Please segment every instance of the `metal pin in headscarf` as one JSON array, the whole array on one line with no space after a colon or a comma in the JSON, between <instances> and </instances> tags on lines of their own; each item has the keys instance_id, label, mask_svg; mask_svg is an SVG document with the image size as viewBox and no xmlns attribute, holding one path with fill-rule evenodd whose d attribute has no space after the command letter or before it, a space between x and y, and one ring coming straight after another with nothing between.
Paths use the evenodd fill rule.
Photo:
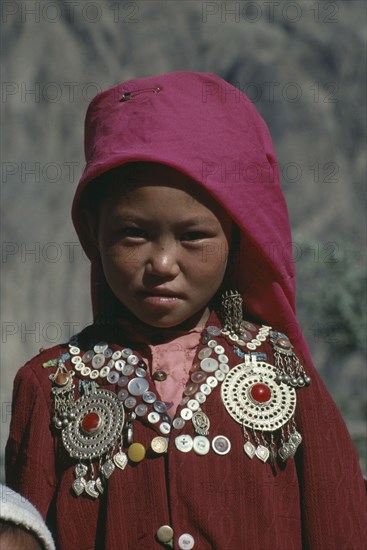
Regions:
<instances>
[{"instance_id":1,"label":"metal pin in headscarf","mask_svg":"<svg viewBox=\"0 0 367 550\"><path fill-rule=\"evenodd\" d=\"M143 93L159 93L162 89L158 87L151 87L153 88L149 88L134 90L130 92L124 92L121 97L119 101L124 102L132 99L137 95L139 95Z\"/></svg>"}]
</instances>

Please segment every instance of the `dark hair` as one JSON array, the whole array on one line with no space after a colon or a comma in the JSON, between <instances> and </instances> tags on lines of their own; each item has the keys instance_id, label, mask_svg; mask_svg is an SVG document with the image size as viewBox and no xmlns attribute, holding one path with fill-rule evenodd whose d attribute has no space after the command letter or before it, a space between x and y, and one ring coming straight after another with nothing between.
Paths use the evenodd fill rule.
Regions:
<instances>
[{"instance_id":1,"label":"dark hair","mask_svg":"<svg viewBox=\"0 0 367 550\"><path fill-rule=\"evenodd\" d=\"M122 179L125 181L124 189L126 189L126 183L128 184L129 180L133 182L134 166L137 163L126 163L100 175L89 183L83 194L81 205L82 209L90 211L95 219L98 220L99 216L100 205L102 204L114 184Z\"/></svg>"}]
</instances>

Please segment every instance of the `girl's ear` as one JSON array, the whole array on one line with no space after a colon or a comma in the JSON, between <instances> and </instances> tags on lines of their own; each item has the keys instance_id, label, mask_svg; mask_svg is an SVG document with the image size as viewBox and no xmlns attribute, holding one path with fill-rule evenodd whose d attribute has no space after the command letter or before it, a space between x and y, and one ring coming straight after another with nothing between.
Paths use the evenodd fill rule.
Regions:
<instances>
[{"instance_id":1,"label":"girl's ear","mask_svg":"<svg viewBox=\"0 0 367 550\"><path fill-rule=\"evenodd\" d=\"M83 231L91 245L99 249L98 232L98 221L96 217L92 211L88 209L83 209L80 213L80 220L83 227Z\"/></svg>"}]
</instances>

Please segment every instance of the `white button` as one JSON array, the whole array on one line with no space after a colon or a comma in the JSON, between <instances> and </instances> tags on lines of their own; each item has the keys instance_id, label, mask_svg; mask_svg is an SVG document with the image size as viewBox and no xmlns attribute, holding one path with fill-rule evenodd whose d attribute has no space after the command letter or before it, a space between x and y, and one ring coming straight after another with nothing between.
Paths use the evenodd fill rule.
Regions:
<instances>
[{"instance_id":1,"label":"white button","mask_svg":"<svg viewBox=\"0 0 367 550\"><path fill-rule=\"evenodd\" d=\"M219 364L217 360L213 358L206 358L202 360L200 364L202 370L209 373L214 372L218 369Z\"/></svg>"},{"instance_id":2,"label":"white button","mask_svg":"<svg viewBox=\"0 0 367 550\"><path fill-rule=\"evenodd\" d=\"M133 350L129 348L124 348L121 352L121 356L126 359L129 356L133 353Z\"/></svg>"},{"instance_id":3,"label":"white button","mask_svg":"<svg viewBox=\"0 0 367 550\"><path fill-rule=\"evenodd\" d=\"M121 352L122 351L119 350L115 351L112 355L112 359L115 360L119 360L121 357Z\"/></svg>"},{"instance_id":4,"label":"white button","mask_svg":"<svg viewBox=\"0 0 367 550\"><path fill-rule=\"evenodd\" d=\"M125 376L121 376L118 381L118 385L119 387L123 387L127 385L129 381L129 378Z\"/></svg>"},{"instance_id":5,"label":"white button","mask_svg":"<svg viewBox=\"0 0 367 550\"><path fill-rule=\"evenodd\" d=\"M81 371L85 366L85 364L84 363L80 361L81 362L76 363L74 367L76 369L74 370Z\"/></svg>"},{"instance_id":6,"label":"white button","mask_svg":"<svg viewBox=\"0 0 367 550\"><path fill-rule=\"evenodd\" d=\"M251 342L257 346L259 346L261 343L261 341L256 338L252 340L253 341Z\"/></svg>"},{"instance_id":7,"label":"white button","mask_svg":"<svg viewBox=\"0 0 367 550\"><path fill-rule=\"evenodd\" d=\"M145 378L147 374L145 369L141 368L142 367L138 367L135 369L135 373L137 377Z\"/></svg>"},{"instance_id":8,"label":"white button","mask_svg":"<svg viewBox=\"0 0 367 550\"><path fill-rule=\"evenodd\" d=\"M220 370L218 370L215 372L215 376L218 380L218 381L222 382L225 378L225 373Z\"/></svg>"},{"instance_id":9,"label":"white button","mask_svg":"<svg viewBox=\"0 0 367 550\"><path fill-rule=\"evenodd\" d=\"M256 345L250 342L248 343L246 344L248 345L246 345L248 349L253 350L257 349L256 348Z\"/></svg>"},{"instance_id":10,"label":"white button","mask_svg":"<svg viewBox=\"0 0 367 550\"><path fill-rule=\"evenodd\" d=\"M86 363L90 361L91 361L94 356L94 351L92 350L87 350L89 351L85 352L82 358L82 361Z\"/></svg>"},{"instance_id":11,"label":"white button","mask_svg":"<svg viewBox=\"0 0 367 550\"><path fill-rule=\"evenodd\" d=\"M231 448L231 444L228 438L224 436L216 436L212 441L212 447L215 452L220 455L224 455L228 453L229 452Z\"/></svg>"},{"instance_id":12,"label":"white button","mask_svg":"<svg viewBox=\"0 0 367 550\"><path fill-rule=\"evenodd\" d=\"M132 354L127 357L127 362L131 365L135 365L139 362L139 358L136 355Z\"/></svg>"},{"instance_id":13,"label":"white button","mask_svg":"<svg viewBox=\"0 0 367 550\"><path fill-rule=\"evenodd\" d=\"M76 355L80 353L80 348L79 348L75 346L70 346L69 349L71 355Z\"/></svg>"},{"instance_id":14,"label":"white button","mask_svg":"<svg viewBox=\"0 0 367 550\"><path fill-rule=\"evenodd\" d=\"M148 414L148 421L153 424L157 423L160 419L160 415L156 412L152 412Z\"/></svg>"},{"instance_id":15,"label":"white button","mask_svg":"<svg viewBox=\"0 0 367 550\"><path fill-rule=\"evenodd\" d=\"M192 450L193 446L193 440L191 436L186 434L182 434L184 435L180 435L175 438L175 445L178 450L182 452L189 452Z\"/></svg>"},{"instance_id":16,"label":"white button","mask_svg":"<svg viewBox=\"0 0 367 550\"><path fill-rule=\"evenodd\" d=\"M167 422L162 422L159 427L159 430L165 435L170 433L171 429L171 427L169 423Z\"/></svg>"},{"instance_id":17,"label":"white button","mask_svg":"<svg viewBox=\"0 0 367 550\"><path fill-rule=\"evenodd\" d=\"M99 377L99 371L97 370L92 370L90 374L90 378L93 379L95 379Z\"/></svg>"},{"instance_id":18,"label":"white button","mask_svg":"<svg viewBox=\"0 0 367 550\"><path fill-rule=\"evenodd\" d=\"M194 438L193 443L193 449L196 454L201 455L205 455L209 452L210 448L210 443L208 439L204 436L199 435Z\"/></svg>"},{"instance_id":19,"label":"white button","mask_svg":"<svg viewBox=\"0 0 367 550\"><path fill-rule=\"evenodd\" d=\"M159 413L165 413L167 410L167 406L164 402L157 400L156 400L153 405L154 410Z\"/></svg>"},{"instance_id":20,"label":"white button","mask_svg":"<svg viewBox=\"0 0 367 550\"><path fill-rule=\"evenodd\" d=\"M182 429L184 427L185 423L184 419L180 417L178 417L173 420L173 427L176 429Z\"/></svg>"},{"instance_id":21,"label":"white button","mask_svg":"<svg viewBox=\"0 0 367 550\"><path fill-rule=\"evenodd\" d=\"M229 360L227 355L224 354L220 354L218 357L219 362L222 363L228 363Z\"/></svg>"},{"instance_id":22,"label":"white button","mask_svg":"<svg viewBox=\"0 0 367 550\"><path fill-rule=\"evenodd\" d=\"M219 345L217 345L216 347L215 345L214 351L219 355L224 353L225 351L224 347Z\"/></svg>"},{"instance_id":23,"label":"white button","mask_svg":"<svg viewBox=\"0 0 367 550\"><path fill-rule=\"evenodd\" d=\"M129 395L128 391L125 389L123 389L118 392L117 396L120 401L124 401Z\"/></svg>"},{"instance_id":24,"label":"white button","mask_svg":"<svg viewBox=\"0 0 367 550\"><path fill-rule=\"evenodd\" d=\"M106 366L104 367L100 370L100 378L101 376L103 378L107 376L110 371L110 368Z\"/></svg>"},{"instance_id":25,"label":"white button","mask_svg":"<svg viewBox=\"0 0 367 550\"><path fill-rule=\"evenodd\" d=\"M156 395L154 392L148 391L143 394L142 399L147 403L153 403L156 399Z\"/></svg>"},{"instance_id":26,"label":"white button","mask_svg":"<svg viewBox=\"0 0 367 550\"><path fill-rule=\"evenodd\" d=\"M213 340L209 340L207 345L209 346L207 347L213 348L217 345L217 341L216 341L212 339Z\"/></svg>"},{"instance_id":27,"label":"white button","mask_svg":"<svg viewBox=\"0 0 367 550\"><path fill-rule=\"evenodd\" d=\"M205 383L200 386L200 391L206 395L209 395L211 393L211 389L209 385Z\"/></svg>"},{"instance_id":28,"label":"white button","mask_svg":"<svg viewBox=\"0 0 367 550\"><path fill-rule=\"evenodd\" d=\"M129 397L127 397L124 402L125 406L126 407L130 409L134 408L137 402L136 398L131 396Z\"/></svg>"},{"instance_id":29,"label":"white button","mask_svg":"<svg viewBox=\"0 0 367 550\"><path fill-rule=\"evenodd\" d=\"M208 357L212 354L212 349L209 347L205 347L198 353L198 357L200 360L204 359Z\"/></svg>"},{"instance_id":30,"label":"white button","mask_svg":"<svg viewBox=\"0 0 367 550\"><path fill-rule=\"evenodd\" d=\"M192 411L196 411L198 410L200 406L199 402L195 399L190 399L187 404L187 407Z\"/></svg>"},{"instance_id":31,"label":"white button","mask_svg":"<svg viewBox=\"0 0 367 550\"><path fill-rule=\"evenodd\" d=\"M133 366L129 364L125 364L122 370L122 372L125 376L129 376L134 372L134 368Z\"/></svg>"},{"instance_id":32,"label":"white button","mask_svg":"<svg viewBox=\"0 0 367 550\"><path fill-rule=\"evenodd\" d=\"M142 395L147 391L149 387L149 381L143 378L133 378L129 383L128 385L128 389L131 395L138 396Z\"/></svg>"},{"instance_id":33,"label":"white button","mask_svg":"<svg viewBox=\"0 0 367 550\"><path fill-rule=\"evenodd\" d=\"M81 357L79 356L73 356L71 359L71 363L75 365L76 364L80 362L81 362Z\"/></svg>"},{"instance_id":34,"label":"white button","mask_svg":"<svg viewBox=\"0 0 367 550\"><path fill-rule=\"evenodd\" d=\"M84 376L89 376L90 372L91 374L91 370L88 366L84 366L81 371L81 374Z\"/></svg>"},{"instance_id":35,"label":"white button","mask_svg":"<svg viewBox=\"0 0 367 550\"><path fill-rule=\"evenodd\" d=\"M148 412L148 408L146 404L139 404L135 409L136 414L139 416L143 416Z\"/></svg>"},{"instance_id":36,"label":"white button","mask_svg":"<svg viewBox=\"0 0 367 550\"><path fill-rule=\"evenodd\" d=\"M201 404L205 402L206 400L206 396L205 394L201 392L197 392L195 395L195 399Z\"/></svg>"},{"instance_id":37,"label":"white button","mask_svg":"<svg viewBox=\"0 0 367 550\"><path fill-rule=\"evenodd\" d=\"M257 340L259 340L261 342L266 341L266 337L265 335L261 335L261 334L257 336Z\"/></svg>"},{"instance_id":38,"label":"white button","mask_svg":"<svg viewBox=\"0 0 367 550\"><path fill-rule=\"evenodd\" d=\"M192 535L187 533L183 533L179 538L178 541L178 545L180 550L191 550L194 546L195 542L194 539Z\"/></svg>"},{"instance_id":39,"label":"white button","mask_svg":"<svg viewBox=\"0 0 367 550\"><path fill-rule=\"evenodd\" d=\"M192 418L193 414L193 413L190 409L186 408L183 408L180 413L180 416L185 420L190 420Z\"/></svg>"},{"instance_id":40,"label":"white button","mask_svg":"<svg viewBox=\"0 0 367 550\"><path fill-rule=\"evenodd\" d=\"M94 350L96 354L99 354L104 352L108 347L108 343L103 341L102 342L98 342L94 347Z\"/></svg>"},{"instance_id":41,"label":"white button","mask_svg":"<svg viewBox=\"0 0 367 550\"><path fill-rule=\"evenodd\" d=\"M114 365L116 370L120 372L121 372L126 363L124 360L119 359L115 361L115 365Z\"/></svg>"},{"instance_id":42,"label":"white button","mask_svg":"<svg viewBox=\"0 0 367 550\"><path fill-rule=\"evenodd\" d=\"M107 381L112 384L117 384L118 380L119 380L119 376L118 372L114 371L110 371L108 375L107 376Z\"/></svg>"},{"instance_id":43,"label":"white button","mask_svg":"<svg viewBox=\"0 0 367 550\"><path fill-rule=\"evenodd\" d=\"M101 353L102 354L97 354L93 357L92 362L92 364L93 368L98 369L102 367L105 363L105 356Z\"/></svg>"},{"instance_id":44,"label":"white button","mask_svg":"<svg viewBox=\"0 0 367 550\"><path fill-rule=\"evenodd\" d=\"M226 374L227 373L228 373L230 369L229 370L229 365L225 363L220 363L219 367L220 371L221 371Z\"/></svg>"},{"instance_id":45,"label":"white button","mask_svg":"<svg viewBox=\"0 0 367 550\"><path fill-rule=\"evenodd\" d=\"M218 379L213 376L209 376L206 381L208 385L212 388L216 387L218 384Z\"/></svg>"}]
</instances>

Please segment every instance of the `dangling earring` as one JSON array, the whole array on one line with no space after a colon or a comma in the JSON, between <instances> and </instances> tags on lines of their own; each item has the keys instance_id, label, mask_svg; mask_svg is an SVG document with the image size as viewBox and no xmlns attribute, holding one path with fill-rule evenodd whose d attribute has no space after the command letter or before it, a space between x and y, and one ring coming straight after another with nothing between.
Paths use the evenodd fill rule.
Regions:
<instances>
[{"instance_id":1,"label":"dangling earring","mask_svg":"<svg viewBox=\"0 0 367 550\"><path fill-rule=\"evenodd\" d=\"M223 318L224 326L223 331L227 331L228 334L233 335L239 336L241 332L241 324L243 320L243 315L242 308L243 300L239 292L233 290L225 291L222 297Z\"/></svg>"}]
</instances>

